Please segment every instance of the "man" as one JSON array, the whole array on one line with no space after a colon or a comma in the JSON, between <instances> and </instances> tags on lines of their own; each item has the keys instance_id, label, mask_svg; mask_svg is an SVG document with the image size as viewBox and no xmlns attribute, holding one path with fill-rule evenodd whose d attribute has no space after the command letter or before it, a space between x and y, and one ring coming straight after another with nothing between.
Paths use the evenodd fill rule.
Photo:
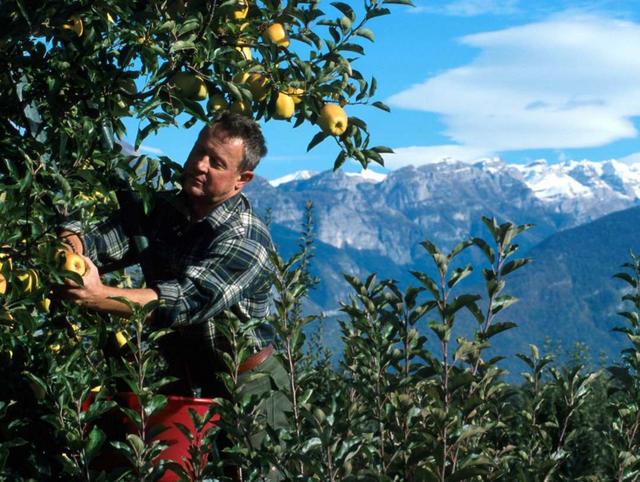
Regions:
<instances>
[{"instance_id":1,"label":"man","mask_svg":"<svg viewBox=\"0 0 640 482\"><path fill-rule=\"evenodd\" d=\"M253 178L253 171L266 152L265 142L257 122L236 114L223 113L211 124L203 128L185 163L181 193L160 193L150 214L134 221L148 239L149 245L143 254L136 253L131 233L126 231L133 213L121 210L110 219L83 235L75 223L66 224L59 235L75 252L85 255L88 269L83 278L84 286L68 283L63 290L63 296L91 309L125 316L130 314L129 306L110 298L123 297L142 305L158 299L160 305L151 313L150 322L154 326L175 328L175 332L162 338L160 349L177 381L168 388L172 394L212 397L225 396L226 392L215 373L226 369L218 354L227 349L225 338L216 331L216 322L228 309L243 322L265 318L268 312L271 287L269 253L273 246L268 229L255 215L241 189ZM286 372L272 354L273 328L264 324L250 332L255 352L241 363L239 371L246 392L257 393L263 389L250 386L257 378L252 374L266 372L281 390L270 394L268 422L277 427L286 424L287 398L282 392L287 390ZM112 287L102 284L99 272L142 261L147 287L134 289ZM261 379L256 383L270 392L271 383Z\"/></svg>"}]
</instances>

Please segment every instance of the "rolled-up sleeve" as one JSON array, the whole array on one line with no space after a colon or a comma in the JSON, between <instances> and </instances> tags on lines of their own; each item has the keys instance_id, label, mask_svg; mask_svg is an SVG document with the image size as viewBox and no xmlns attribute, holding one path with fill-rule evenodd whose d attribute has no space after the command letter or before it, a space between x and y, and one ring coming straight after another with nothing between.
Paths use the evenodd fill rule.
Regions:
<instances>
[{"instance_id":1,"label":"rolled-up sleeve","mask_svg":"<svg viewBox=\"0 0 640 482\"><path fill-rule=\"evenodd\" d=\"M159 295L160 305L156 310L156 321L159 325L175 327L202 323L214 317L221 312L237 304L257 290L263 290L270 278L270 260L268 250L259 242L244 238L234 238L216 244L207 257L196 263L187 266L182 278L155 283L153 287Z\"/></svg>"},{"instance_id":2,"label":"rolled-up sleeve","mask_svg":"<svg viewBox=\"0 0 640 482\"><path fill-rule=\"evenodd\" d=\"M98 224L91 228L84 234L81 222L72 221L66 222L60 225L59 230L66 230L77 234L80 238L83 244L83 249L84 255L91 259L99 269L121 262L130 252L131 247L129 238L125 233L124 229L120 220L120 216L116 215L108 220Z\"/></svg>"}]
</instances>

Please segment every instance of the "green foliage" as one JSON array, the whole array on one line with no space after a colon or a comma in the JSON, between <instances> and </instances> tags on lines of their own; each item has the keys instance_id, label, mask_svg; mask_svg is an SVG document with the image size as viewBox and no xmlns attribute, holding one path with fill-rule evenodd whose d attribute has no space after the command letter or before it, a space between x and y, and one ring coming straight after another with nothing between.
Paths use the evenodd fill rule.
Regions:
<instances>
[{"instance_id":1,"label":"green foliage","mask_svg":"<svg viewBox=\"0 0 640 482\"><path fill-rule=\"evenodd\" d=\"M279 359L288 374L284 394L291 404L290 425L275 427L262 414L267 394L245 392L238 368L250 353L252 332L260 321L241 323L232 312L217 327L232 348L222 355L228 371L219 375L230 397L218 399L204 416L191 413L196 431L179 427L190 448L184 465L155 459L166 444L154 437L158 429L150 424L150 417L164 406L166 398L157 392L169 380L159 377L156 342L165 332L149 332L144 320L153 307L130 306L134 313L131 322L106 330L104 324L86 325L77 308L64 315L56 306L50 322L61 328L52 332L41 312L24 320L35 324L35 335L17 335L1 372L10 386L18 387L0 405L3 439L0 449L5 474L12 478L61 476L76 480L154 479L168 467L188 480L228 480L230 463L244 480L262 480L275 474L285 480L432 480L436 481L465 480L634 480L638 472L638 339L640 265L635 256L625 267L630 271L616 275L632 289L623 297L633 308L619 313L628 324L620 327L632 344L608 374L586 371L579 346L570 366L558 366L531 344L530 353L517 355L526 367L521 385L506 384L499 357L487 358L487 350L499 334L516 326L501 317L516 300L507 294L507 278L530 260L515 257L517 234L528 228L485 218L489 239L467 239L445 254L429 241L422 243L436 269L413 273L421 286L401 290L393 280L379 280L373 273L364 280L345 274L353 292L342 306L341 334L346 347L340 367L335 367L317 342L306 343L307 329L314 317L303 315L302 302L317 281L308 275L313 246L312 206L308 206L299 252L286 261L273 253L275 309L269 320L278 334ZM464 280L474 267L457 264L458 254L477 247L486 257L484 294L464 292ZM111 439L99 422L117 407L131 422L131 432L122 440ZM120 330L129 339L108 362L91 348ZM115 449L124 459L118 470L101 468L96 462ZM466 311L477 321L473 333L459 336L458 319ZM122 404L112 398L123 383L140 403ZM228 445L215 445L220 431L227 433ZM37 350L45 348L60 358L39 357ZM35 430L41 435L35 450L29 447ZM221 417L211 429L209 423L214 414ZM426 333L433 338L435 349L430 349ZM101 390L89 392L94 383L103 385ZM11 277L6 259L2 269Z\"/></svg>"},{"instance_id":2,"label":"green foliage","mask_svg":"<svg viewBox=\"0 0 640 482\"><path fill-rule=\"evenodd\" d=\"M212 118L217 106L203 100L221 99L233 109L245 102L248 115L269 121L275 118L275 100L280 93L295 94L301 99L290 122L294 128L305 122L316 124L324 103L339 103L348 113L350 105L372 103L377 83L354 68L353 62L364 53L364 45L375 38L370 25L375 18L391 13L380 1L364 2L361 9L338 2L321 9L317 2L250 2L247 18L239 18L240 2L191 0L90 2L9 0L0 11L3 31L0 37L0 367L4 390L0 402L0 473L9 480L83 479L104 478L95 460L115 446L130 464L119 477L153 478L162 468L153 462L161 447L149 433L148 420L165 402L157 392L166 380L158 379L156 340L162 333L150 333L137 318L130 324L51 299L51 290L68 278L81 283L80 277L62 269L56 251L61 247L55 229L64 218L74 218L87 229L117 207L119 190L133 190L149 210L152 191L179 183L180 167L169 158L134 157L121 148L125 117L136 118L135 149L151 134L166 126L189 127ZM364 164L381 161L385 146L372 146L366 122L352 116L345 134L333 137L340 151L338 165L351 157ZM133 392L140 407L120 407L136 428L125 440L110 440L96 420L116 409L115 393L124 389ZM257 99L245 78L255 72L267 78L267 96ZM281 23L292 43L276 45L266 35L267 27ZM297 338L291 340L291 360L296 359L303 340L298 329ZM130 287L127 275L117 271L109 283ZM114 340L126 334L130 338L122 348ZM238 343L237 360L246 355ZM90 387L103 387L95 394Z\"/></svg>"},{"instance_id":3,"label":"green foliage","mask_svg":"<svg viewBox=\"0 0 640 482\"><path fill-rule=\"evenodd\" d=\"M373 101L377 84L352 67L366 43L375 39L369 22L390 12L385 5L410 1L366 1L361 10L342 2L331 3L326 13L317 2L251 2L246 19L236 18L240 3L192 0L90 2L9 0L0 12L4 29L0 42L0 347L0 477L9 480L155 480L169 467L186 480L230 480L229 465L235 465L242 480L262 480L275 475L286 480L475 481L638 480L640 474L640 261L634 255L617 277L626 284L620 330L630 342L618 363L601 372L590 372L579 353L564 367L532 345L530 353L517 355L526 367L521 384L507 385L499 358L486 355L499 335L517 326L504 315L517 300L507 292L507 280L531 260L517 257L517 237L530 227L483 218L489 236L463 241L448 253L426 240L422 244L434 268L412 273L420 285L405 287L373 274L363 280L346 274L351 291L342 306L340 328L346 351L338 368L313 336L306 340L313 317L304 314L304 299L317 282L309 274L314 236L310 205L298 253L286 261L273 253L274 311L268 320L278 333L278 359L286 369L286 388L279 391L291 406L290 426L271 426L263 415L266 395L244 391L239 368L250 353L255 322L242 323L231 313L216 327L232 349L222 355L227 371L219 376L230 396L216 400L205 415L190 414L196 430L178 427L189 447L184 465L156 459L166 445L152 419L167 403L156 342L166 331L152 331L144 321L154 306L130 306L134 314L128 322L50 299L50 292L65 279L82 280L60 266L55 226L69 215L89 227L117 205L116 191L124 187L135 191L149 208L150 192L179 181L179 167L169 159L126 156L120 146L126 116L139 120L135 147L167 124L189 127L214 115L200 101L207 97L229 104L243 102L254 118L272 120L277 93L297 92L301 98L291 122L295 127L305 122L315 123L325 102L348 106L366 103L387 111L385 104ZM364 165L381 161L387 147L371 146L366 122L351 115L346 133L336 136L319 133L310 141L310 148L332 136L340 148L335 167L352 158ZM266 27L281 22L293 43L277 45L267 39ZM485 286L481 293L464 291L465 280L475 268L482 273ZM485 259L481 266L460 265L460 253L477 248ZM251 73L267 78L267 93L262 99L246 81ZM105 423L116 415L129 432L116 438ZM117 271L108 282L131 287L128 275ZM464 316L476 321L471 331L460 328ZM215 445L221 431L227 432L228 445Z\"/></svg>"}]
</instances>

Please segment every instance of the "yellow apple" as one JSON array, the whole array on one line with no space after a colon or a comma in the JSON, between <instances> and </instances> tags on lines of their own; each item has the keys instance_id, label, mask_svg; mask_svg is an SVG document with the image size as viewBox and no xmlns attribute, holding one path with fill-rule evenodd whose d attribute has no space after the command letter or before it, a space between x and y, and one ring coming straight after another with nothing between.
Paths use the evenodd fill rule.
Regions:
<instances>
[{"instance_id":1,"label":"yellow apple","mask_svg":"<svg viewBox=\"0 0 640 482\"><path fill-rule=\"evenodd\" d=\"M325 104L322 108L318 120L318 124L325 133L335 135L341 135L346 131L348 123L348 117L342 107L336 104Z\"/></svg>"},{"instance_id":2,"label":"yellow apple","mask_svg":"<svg viewBox=\"0 0 640 482\"><path fill-rule=\"evenodd\" d=\"M206 84L203 78L197 75L187 72L177 72L172 79L172 83L183 96L189 99L198 101L203 100L207 97L208 93Z\"/></svg>"},{"instance_id":3,"label":"yellow apple","mask_svg":"<svg viewBox=\"0 0 640 482\"><path fill-rule=\"evenodd\" d=\"M207 104L209 111L213 112L217 112L217 111L226 109L229 106L224 96L219 94L215 94L209 98L208 104Z\"/></svg>"},{"instance_id":4,"label":"yellow apple","mask_svg":"<svg viewBox=\"0 0 640 482\"><path fill-rule=\"evenodd\" d=\"M237 8L233 11L233 16L236 20L240 20L245 19L247 15L249 10L249 5L247 0L239 0Z\"/></svg>"},{"instance_id":5,"label":"yellow apple","mask_svg":"<svg viewBox=\"0 0 640 482\"><path fill-rule=\"evenodd\" d=\"M289 46L289 39L287 31L282 23L275 23L268 26L263 35L264 40L268 42L272 43L280 47L285 48Z\"/></svg>"},{"instance_id":6,"label":"yellow apple","mask_svg":"<svg viewBox=\"0 0 640 482\"><path fill-rule=\"evenodd\" d=\"M297 104L301 102L302 101L302 97L304 93L304 89L301 88L287 87L284 92L292 98L295 104Z\"/></svg>"},{"instance_id":7,"label":"yellow apple","mask_svg":"<svg viewBox=\"0 0 640 482\"><path fill-rule=\"evenodd\" d=\"M83 277L86 272L87 268L86 263L83 257L71 251L64 251L64 261L63 268L68 271L76 273Z\"/></svg>"},{"instance_id":8,"label":"yellow apple","mask_svg":"<svg viewBox=\"0 0 640 482\"><path fill-rule=\"evenodd\" d=\"M251 111L250 106L247 101L241 100L237 100L232 103L230 107L230 111L235 113L244 115L249 116Z\"/></svg>"},{"instance_id":9,"label":"yellow apple","mask_svg":"<svg viewBox=\"0 0 640 482\"><path fill-rule=\"evenodd\" d=\"M63 24L62 29L74 31L78 37L82 36L84 30L83 27L83 23L81 17L73 16L69 18L68 23Z\"/></svg>"},{"instance_id":10,"label":"yellow apple","mask_svg":"<svg viewBox=\"0 0 640 482\"><path fill-rule=\"evenodd\" d=\"M236 49L242 55L245 60L250 61L252 60L252 55L251 48L247 46L245 46L241 44L241 45L237 46Z\"/></svg>"},{"instance_id":11,"label":"yellow apple","mask_svg":"<svg viewBox=\"0 0 640 482\"><path fill-rule=\"evenodd\" d=\"M2 252L0 249L0 270L2 270L6 267L9 271L12 270L13 266L12 264L12 260L8 252ZM3 248L9 248L9 246L5 245L4 244Z\"/></svg>"},{"instance_id":12,"label":"yellow apple","mask_svg":"<svg viewBox=\"0 0 640 482\"><path fill-rule=\"evenodd\" d=\"M127 345L129 337L122 331L117 331L115 335L115 337L118 347L121 348L126 345Z\"/></svg>"},{"instance_id":13,"label":"yellow apple","mask_svg":"<svg viewBox=\"0 0 640 482\"><path fill-rule=\"evenodd\" d=\"M282 119L288 119L292 117L294 113L295 109L295 104L293 99L288 95L284 93L280 92L278 95L275 105L275 117Z\"/></svg>"},{"instance_id":14,"label":"yellow apple","mask_svg":"<svg viewBox=\"0 0 640 482\"><path fill-rule=\"evenodd\" d=\"M245 83L248 79L249 78L249 74L245 72L238 72L232 77L232 81L237 84L241 84Z\"/></svg>"},{"instance_id":15,"label":"yellow apple","mask_svg":"<svg viewBox=\"0 0 640 482\"><path fill-rule=\"evenodd\" d=\"M22 292L26 294L30 293L39 286L39 279L38 275L36 271L31 269L18 275L18 278L21 283L22 287Z\"/></svg>"},{"instance_id":16,"label":"yellow apple","mask_svg":"<svg viewBox=\"0 0 640 482\"><path fill-rule=\"evenodd\" d=\"M253 96L253 99L259 101L264 99L267 95L269 91L269 79L265 75L258 73L253 72L249 75L246 81L247 85Z\"/></svg>"}]
</instances>

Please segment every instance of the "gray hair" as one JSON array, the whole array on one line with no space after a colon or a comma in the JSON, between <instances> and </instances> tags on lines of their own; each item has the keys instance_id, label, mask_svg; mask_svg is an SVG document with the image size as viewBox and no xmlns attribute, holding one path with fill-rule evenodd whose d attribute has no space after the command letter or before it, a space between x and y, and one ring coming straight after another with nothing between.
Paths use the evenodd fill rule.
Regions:
<instances>
[{"instance_id":1,"label":"gray hair","mask_svg":"<svg viewBox=\"0 0 640 482\"><path fill-rule=\"evenodd\" d=\"M260 161L267 153L266 143L259 124L252 119L245 116L228 111L223 111L209 124L204 127L200 134L202 134L206 131L209 136L219 129L222 131L224 137L242 139L244 148L244 152L242 161L239 167L239 171L254 171Z\"/></svg>"}]
</instances>

